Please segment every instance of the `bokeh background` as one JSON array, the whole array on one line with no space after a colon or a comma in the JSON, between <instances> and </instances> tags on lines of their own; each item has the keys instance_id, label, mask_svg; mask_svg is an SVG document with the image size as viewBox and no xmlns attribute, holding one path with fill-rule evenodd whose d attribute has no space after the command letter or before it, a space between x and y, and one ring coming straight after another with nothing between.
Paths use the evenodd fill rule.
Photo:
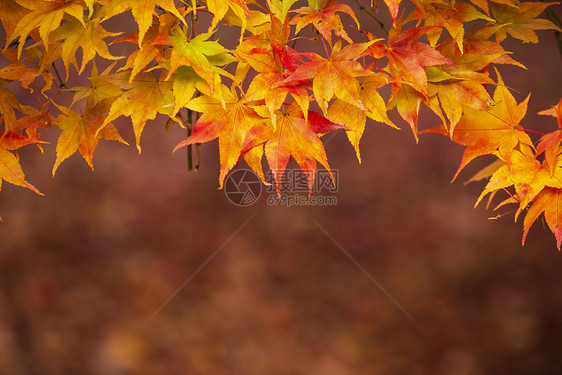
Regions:
<instances>
[{"instance_id":1,"label":"bokeh background","mask_svg":"<svg viewBox=\"0 0 562 375\"><path fill-rule=\"evenodd\" d=\"M0 374L22 375L79 374L431 374L464 375L489 374L561 374L562 370L562 256L556 248L554 237L540 219L532 228L525 247L521 247L522 222L514 223L512 213L497 220L487 220L496 213L472 206L484 185L461 183L490 160L483 158L470 165L457 182L449 184L462 155L463 148L438 135L424 135L417 145L407 127L394 113L392 118L404 128L400 132L380 124L369 123L362 144L363 165L359 165L343 131L330 138L325 147L332 167L340 172L336 206L268 207L265 192L255 205L236 208L217 187L218 153L216 141L202 146L199 172L187 173L185 149L172 154L171 149L186 136L180 127L166 133L164 117L146 125L140 157L135 148L103 141L94 155L95 174L77 154L63 163L53 179L54 143L46 146L44 154L29 146L20 154L27 177L46 197L4 183L0 197L0 210L5 222L0 225ZM529 69L501 67L502 74L519 102L532 92L525 127L548 132L556 127L555 120L535 113L553 105L562 97L561 58L552 32L541 32L539 45L508 44L506 48ZM133 140L127 119L116 122L127 141ZM346 254L350 254L379 284L372 281ZM422 128L435 125L433 118L422 116ZM47 140L56 141L57 129L45 132Z\"/></svg>"}]
</instances>

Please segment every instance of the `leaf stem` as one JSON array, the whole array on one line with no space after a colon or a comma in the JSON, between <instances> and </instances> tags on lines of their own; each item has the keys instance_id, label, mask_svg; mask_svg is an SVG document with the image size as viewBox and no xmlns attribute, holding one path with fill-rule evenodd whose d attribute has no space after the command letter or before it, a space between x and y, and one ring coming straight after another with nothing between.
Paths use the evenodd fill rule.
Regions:
<instances>
[{"instance_id":1,"label":"leaf stem","mask_svg":"<svg viewBox=\"0 0 562 375\"><path fill-rule=\"evenodd\" d=\"M68 88L65 83L64 83L56 66L54 62L53 61L52 65L51 65L54 71L59 82L59 89L62 88Z\"/></svg>"},{"instance_id":2,"label":"leaf stem","mask_svg":"<svg viewBox=\"0 0 562 375\"><path fill-rule=\"evenodd\" d=\"M543 135L544 137L545 133L533 130L525 129L523 129L525 132L530 133L542 135Z\"/></svg>"},{"instance_id":3,"label":"leaf stem","mask_svg":"<svg viewBox=\"0 0 562 375\"><path fill-rule=\"evenodd\" d=\"M293 48L294 49L298 39L300 32L300 30L295 36L293 40L293 42L291 46L291 48Z\"/></svg>"}]
</instances>

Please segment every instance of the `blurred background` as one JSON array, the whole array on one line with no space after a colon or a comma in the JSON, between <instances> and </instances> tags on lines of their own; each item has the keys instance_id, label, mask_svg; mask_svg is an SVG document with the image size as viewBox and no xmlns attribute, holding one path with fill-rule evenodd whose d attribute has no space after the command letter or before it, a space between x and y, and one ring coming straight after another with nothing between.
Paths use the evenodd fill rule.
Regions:
<instances>
[{"instance_id":1,"label":"blurred background","mask_svg":"<svg viewBox=\"0 0 562 375\"><path fill-rule=\"evenodd\" d=\"M459 164L463 149L439 135L422 135L417 146L406 124L393 113L392 119L404 129L400 131L369 122L361 145L363 164L359 163L343 132L324 137L330 166L340 172L336 206L268 206L265 191L255 205L239 208L228 201L223 190L218 190L218 143L202 145L200 171L187 173L185 148L172 155L171 149L186 136L183 129L165 130L165 117L150 122L145 129L140 157L135 147L102 141L94 157L95 174L77 154L63 163L54 179L51 175L57 129L45 132L48 144L44 154L29 146L20 153L27 179L45 194L46 198L8 184L2 185L0 237L0 374L311 374L562 374L562 257L548 228L540 220L532 227L525 247L521 247L522 219L514 224L512 213L491 221L487 219L497 213L473 206L484 185L477 182L463 187L462 182L491 160L483 158L472 163L454 184L449 183ZM556 127L555 119L535 114L555 104L562 97L561 58L552 32L541 32L539 45L523 45L516 41L505 45L529 70L504 66L499 69L519 102L532 92L525 128L550 131ZM115 122L126 140L134 144L128 119ZM379 288L346 254L350 254L384 289ZM421 128L436 125L431 117L421 117Z\"/></svg>"}]
</instances>

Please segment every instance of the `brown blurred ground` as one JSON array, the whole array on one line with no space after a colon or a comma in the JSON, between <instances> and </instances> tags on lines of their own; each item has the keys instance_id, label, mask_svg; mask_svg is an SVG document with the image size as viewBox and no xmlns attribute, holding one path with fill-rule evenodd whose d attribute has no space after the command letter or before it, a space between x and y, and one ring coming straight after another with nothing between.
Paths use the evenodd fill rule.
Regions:
<instances>
[{"instance_id":1,"label":"brown blurred ground","mask_svg":"<svg viewBox=\"0 0 562 375\"><path fill-rule=\"evenodd\" d=\"M46 197L4 184L0 197L1 216L6 220L0 227L0 374L399 374L562 374L562 255L556 250L554 238L540 221L533 226L525 247L520 247L521 221L514 224L510 214L497 221L486 220L494 213L473 207L482 185L448 184L463 151L443 137L426 135L417 146L405 126L400 132L371 123L362 142L363 165L358 164L344 134L337 134L326 146L331 166L341 173L337 207L267 207L264 195L254 207L235 208L217 188L218 160L216 142L202 147L201 171L187 174L184 150L171 155L171 149L185 136L179 128L165 133L163 118L146 126L141 157L133 147L103 142L95 154L95 173L76 155L63 163L53 180L54 145L47 146L44 156L32 148L21 155L28 178ZM532 90L527 127L542 130L555 129L555 120L533 114L554 104L562 94L560 70L562 63L551 32L542 32L542 45L510 45L516 57L530 69L503 68L504 81L521 92L515 96L520 101ZM359 269L309 217L315 220L347 251L414 317L414 323ZM152 318L148 319L250 216L255 215L183 289ZM465 172L464 179L487 161L482 159ZM128 121L121 121L119 129L129 129Z\"/></svg>"}]
</instances>

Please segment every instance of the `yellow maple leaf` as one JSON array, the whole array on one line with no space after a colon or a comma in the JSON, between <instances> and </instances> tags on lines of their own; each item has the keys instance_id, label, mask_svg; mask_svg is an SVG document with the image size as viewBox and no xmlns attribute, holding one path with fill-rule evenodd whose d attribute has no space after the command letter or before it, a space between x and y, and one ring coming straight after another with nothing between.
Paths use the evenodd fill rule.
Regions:
<instances>
[{"instance_id":1,"label":"yellow maple leaf","mask_svg":"<svg viewBox=\"0 0 562 375\"><path fill-rule=\"evenodd\" d=\"M93 154L98 144L100 139L113 140L127 144L118 133L113 124L109 123L96 135L97 131L104 122L104 118L103 114L108 110L112 100L107 100L94 104L93 99L88 101L83 113L78 113L73 111L68 108L56 105L62 113L53 121L62 131L58 139L56 149L56 160L52 172L54 175L59 165L78 150L93 171Z\"/></svg>"},{"instance_id":2,"label":"yellow maple leaf","mask_svg":"<svg viewBox=\"0 0 562 375\"><path fill-rule=\"evenodd\" d=\"M161 79L156 79L152 73L139 73L130 85L130 89L121 94L112 104L109 113L95 135L98 135L110 122L123 115L131 118L135 135L137 149L141 152L140 142L140 138L146 122L155 118L157 113L165 114L169 116L173 113L174 100L172 89L172 82ZM127 83L129 77L124 77L124 83Z\"/></svg>"},{"instance_id":3,"label":"yellow maple leaf","mask_svg":"<svg viewBox=\"0 0 562 375\"><path fill-rule=\"evenodd\" d=\"M7 38L9 43L19 37L18 52L18 59L21 54L22 49L27 37L34 29L39 28L39 35L47 49L48 47L50 33L56 29L61 23L65 14L69 14L85 27L83 16L83 3L79 0L16 0L18 4L31 11L20 19L10 36Z\"/></svg>"}]
</instances>

